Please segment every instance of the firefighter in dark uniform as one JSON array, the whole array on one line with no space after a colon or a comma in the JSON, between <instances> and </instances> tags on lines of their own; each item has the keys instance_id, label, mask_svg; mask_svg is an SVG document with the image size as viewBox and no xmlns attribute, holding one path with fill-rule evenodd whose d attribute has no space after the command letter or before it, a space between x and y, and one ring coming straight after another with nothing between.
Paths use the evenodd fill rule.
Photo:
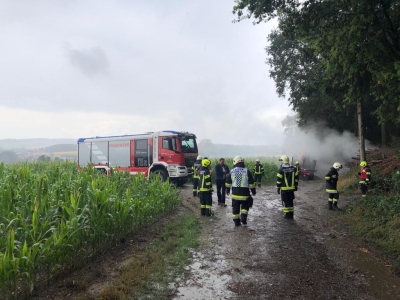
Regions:
<instances>
[{"instance_id":1,"label":"firefighter in dark uniform","mask_svg":"<svg viewBox=\"0 0 400 300\"><path fill-rule=\"evenodd\" d=\"M361 160L360 165L362 168L361 172L357 173L360 177L359 185L362 195L363 198L367 196L368 187L371 179L371 171L366 161L362 161Z\"/></svg>"},{"instance_id":2,"label":"firefighter in dark uniform","mask_svg":"<svg viewBox=\"0 0 400 300\"><path fill-rule=\"evenodd\" d=\"M256 190L252 173L245 167L243 159L239 156L236 156L233 161L235 167L231 170L226 179L226 194L229 195L232 186L232 215L235 226L247 225L247 218L249 209L252 205L252 198L250 194L250 189L252 195L255 196L256 194Z\"/></svg>"},{"instance_id":3,"label":"firefighter in dark uniform","mask_svg":"<svg viewBox=\"0 0 400 300\"><path fill-rule=\"evenodd\" d=\"M212 186L210 169L211 161L208 159L203 159L201 163L201 166L199 170L199 193L201 208L201 215L204 216L211 216L212 198Z\"/></svg>"},{"instance_id":4,"label":"firefighter in dark uniform","mask_svg":"<svg viewBox=\"0 0 400 300\"><path fill-rule=\"evenodd\" d=\"M326 184L326 191L328 194L328 206L329 210L339 210L338 205L339 194L337 188L337 184L339 175L338 172L342 167L342 166L339 162L335 162L328 172L325 176Z\"/></svg>"},{"instance_id":5,"label":"firefighter in dark uniform","mask_svg":"<svg viewBox=\"0 0 400 300\"><path fill-rule=\"evenodd\" d=\"M260 160L258 159L256 159L256 163L254 167L254 176L255 184L259 187L261 187L261 181L262 177L264 174L264 168L262 164L260 164Z\"/></svg>"},{"instance_id":6,"label":"firefighter in dark uniform","mask_svg":"<svg viewBox=\"0 0 400 300\"><path fill-rule=\"evenodd\" d=\"M296 161L295 164L296 171L297 171L300 176L300 168L299 161Z\"/></svg>"},{"instance_id":7,"label":"firefighter in dark uniform","mask_svg":"<svg viewBox=\"0 0 400 300\"><path fill-rule=\"evenodd\" d=\"M294 206L293 202L295 197L294 192L297 191L299 179L299 174L296 168L289 164L289 156L284 155L279 159L282 163L277 173L277 193L281 195L281 199L284 205L283 210L284 214L284 218L289 219L294 219Z\"/></svg>"},{"instance_id":8,"label":"firefighter in dark uniform","mask_svg":"<svg viewBox=\"0 0 400 300\"><path fill-rule=\"evenodd\" d=\"M193 177L193 197L197 197L198 195L199 178L200 178L199 174L199 170L201 167L202 156L197 156L197 158L192 167Z\"/></svg>"}]
</instances>

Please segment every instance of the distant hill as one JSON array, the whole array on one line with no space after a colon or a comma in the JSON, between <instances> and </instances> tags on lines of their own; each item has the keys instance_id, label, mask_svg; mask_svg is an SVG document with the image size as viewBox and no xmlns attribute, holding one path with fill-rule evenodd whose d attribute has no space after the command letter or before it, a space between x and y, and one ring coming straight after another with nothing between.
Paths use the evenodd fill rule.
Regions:
<instances>
[{"instance_id":1,"label":"distant hill","mask_svg":"<svg viewBox=\"0 0 400 300\"><path fill-rule=\"evenodd\" d=\"M39 138L34 139L0 139L0 149L7 150L30 149L43 149L47 147L59 144L64 144L62 145L70 144L74 144L76 147L77 139L55 139Z\"/></svg>"},{"instance_id":2,"label":"distant hill","mask_svg":"<svg viewBox=\"0 0 400 300\"><path fill-rule=\"evenodd\" d=\"M75 151L77 150L77 146L76 143L74 144L58 144L47 147L44 148L44 152L62 152Z\"/></svg>"}]
</instances>

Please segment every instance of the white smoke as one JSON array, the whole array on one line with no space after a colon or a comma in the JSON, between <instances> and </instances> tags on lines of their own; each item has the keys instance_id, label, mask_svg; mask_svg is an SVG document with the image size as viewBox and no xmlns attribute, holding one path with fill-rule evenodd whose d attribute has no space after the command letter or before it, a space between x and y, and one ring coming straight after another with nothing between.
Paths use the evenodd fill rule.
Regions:
<instances>
[{"instance_id":1,"label":"white smoke","mask_svg":"<svg viewBox=\"0 0 400 300\"><path fill-rule=\"evenodd\" d=\"M353 161L352 157L357 157L359 154L359 144L358 137L351 133L346 131L341 133L321 125L315 125L302 129L296 128L293 135L286 137L283 143L284 154L288 155L294 161L298 160L302 164L302 157L306 157L307 160L317 160L316 169L318 170L316 174L320 176L324 175L335 162L341 163L344 167L348 162ZM376 148L370 142L365 140L366 149L371 149Z\"/></svg>"}]
</instances>

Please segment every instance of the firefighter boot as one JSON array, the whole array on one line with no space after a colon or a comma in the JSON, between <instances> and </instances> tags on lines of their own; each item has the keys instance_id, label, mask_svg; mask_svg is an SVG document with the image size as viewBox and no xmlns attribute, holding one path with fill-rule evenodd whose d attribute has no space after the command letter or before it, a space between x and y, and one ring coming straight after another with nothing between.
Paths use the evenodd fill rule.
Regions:
<instances>
[{"instance_id":1,"label":"firefighter boot","mask_svg":"<svg viewBox=\"0 0 400 300\"><path fill-rule=\"evenodd\" d=\"M235 227L241 226L241 222L240 219L235 219L233 220L235 224Z\"/></svg>"},{"instance_id":2,"label":"firefighter boot","mask_svg":"<svg viewBox=\"0 0 400 300\"><path fill-rule=\"evenodd\" d=\"M242 225L247 225L247 216L241 216L241 221Z\"/></svg>"},{"instance_id":3,"label":"firefighter boot","mask_svg":"<svg viewBox=\"0 0 400 300\"><path fill-rule=\"evenodd\" d=\"M289 214L289 212L285 213L284 214L284 218L286 219L290 219Z\"/></svg>"},{"instance_id":4,"label":"firefighter boot","mask_svg":"<svg viewBox=\"0 0 400 300\"><path fill-rule=\"evenodd\" d=\"M206 210L206 215L207 217L211 216L211 210L212 209L208 208Z\"/></svg>"},{"instance_id":5,"label":"firefighter boot","mask_svg":"<svg viewBox=\"0 0 400 300\"><path fill-rule=\"evenodd\" d=\"M197 197L197 192L195 191L193 191L193 197Z\"/></svg>"},{"instance_id":6,"label":"firefighter boot","mask_svg":"<svg viewBox=\"0 0 400 300\"><path fill-rule=\"evenodd\" d=\"M201 208L201 215L204 216L206 215L206 208Z\"/></svg>"},{"instance_id":7,"label":"firefighter boot","mask_svg":"<svg viewBox=\"0 0 400 300\"><path fill-rule=\"evenodd\" d=\"M289 212L289 219L293 219L294 217L294 212Z\"/></svg>"},{"instance_id":8,"label":"firefighter boot","mask_svg":"<svg viewBox=\"0 0 400 300\"><path fill-rule=\"evenodd\" d=\"M328 206L329 210L333 210L333 206L331 201L328 201Z\"/></svg>"},{"instance_id":9,"label":"firefighter boot","mask_svg":"<svg viewBox=\"0 0 400 300\"><path fill-rule=\"evenodd\" d=\"M338 206L337 207L337 202L334 202L333 205L333 210L340 210Z\"/></svg>"}]
</instances>

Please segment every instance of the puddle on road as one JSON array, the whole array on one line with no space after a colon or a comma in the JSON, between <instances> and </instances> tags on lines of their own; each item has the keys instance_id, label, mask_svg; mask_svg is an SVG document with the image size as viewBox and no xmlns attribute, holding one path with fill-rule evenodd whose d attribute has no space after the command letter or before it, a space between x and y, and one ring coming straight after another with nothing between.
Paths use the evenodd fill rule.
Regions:
<instances>
[{"instance_id":1,"label":"puddle on road","mask_svg":"<svg viewBox=\"0 0 400 300\"><path fill-rule=\"evenodd\" d=\"M235 294L227 289L227 285L232 277L228 273L230 268L224 256L220 254L215 255L213 261L206 259L201 253L193 253L192 264L184 268L192 274L187 281L180 283L178 287L174 286L177 290L176 297L172 299L180 299L178 300L187 299L195 300L206 299L225 299L234 295Z\"/></svg>"}]
</instances>

